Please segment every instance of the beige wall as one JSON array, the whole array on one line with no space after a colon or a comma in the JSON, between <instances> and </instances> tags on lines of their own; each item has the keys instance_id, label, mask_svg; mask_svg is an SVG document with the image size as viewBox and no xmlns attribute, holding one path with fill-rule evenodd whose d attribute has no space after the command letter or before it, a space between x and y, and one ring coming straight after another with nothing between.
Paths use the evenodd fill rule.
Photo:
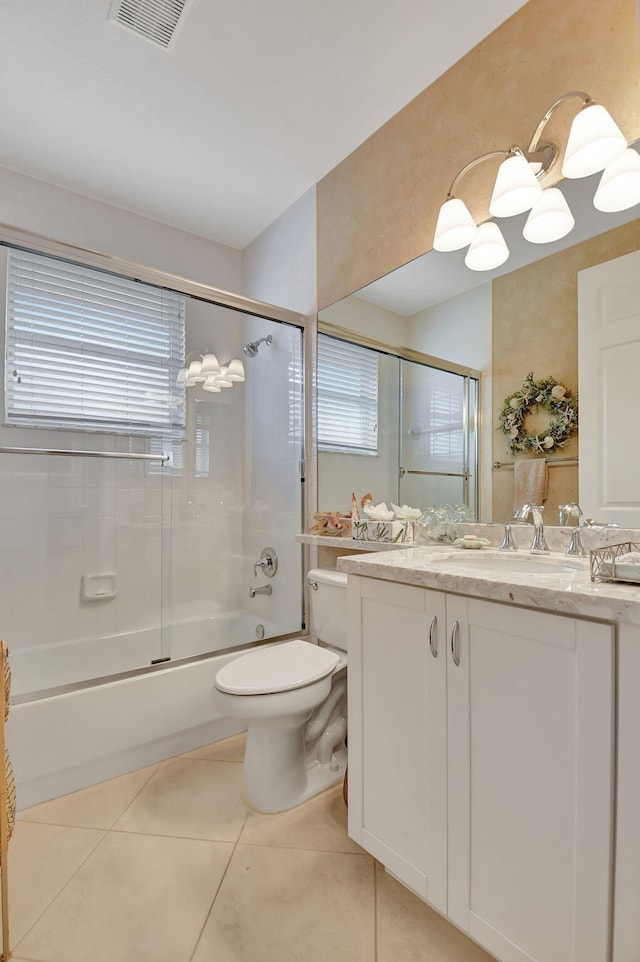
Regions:
<instances>
[{"instance_id":1,"label":"beige wall","mask_svg":"<svg viewBox=\"0 0 640 962\"><path fill-rule=\"evenodd\" d=\"M560 94L580 88L608 107L630 141L640 137L640 42L637 0L532 0L380 129L318 184L318 299L320 309L353 292L431 248L437 212L455 173L466 163L483 152L517 143L526 146L539 118ZM465 178L459 190L475 216L484 218L495 169L489 162ZM575 107L569 104L559 109L547 131L563 143Z\"/></svg>"},{"instance_id":2,"label":"beige wall","mask_svg":"<svg viewBox=\"0 0 640 962\"><path fill-rule=\"evenodd\" d=\"M574 393L578 388L577 275L580 271L638 249L640 245L640 221L636 220L499 278L493 281L493 460L510 461L506 437L497 429L499 413L505 399L520 387L529 370L538 381L551 375ZM549 491L545 511L547 523L557 523L557 506L568 501L578 501L578 465L558 465L549 468ZM513 511L513 469L503 468L493 471L493 519L500 520L511 518ZM561 452L561 457L578 455L577 434ZM589 425L581 425L581 431L589 431Z\"/></svg>"}]
</instances>

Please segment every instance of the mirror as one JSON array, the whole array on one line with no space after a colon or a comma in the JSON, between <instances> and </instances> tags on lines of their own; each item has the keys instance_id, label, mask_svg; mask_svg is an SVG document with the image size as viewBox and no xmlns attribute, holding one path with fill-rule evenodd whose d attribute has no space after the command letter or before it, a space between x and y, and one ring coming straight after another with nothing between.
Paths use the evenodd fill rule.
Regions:
<instances>
[{"instance_id":1,"label":"mirror","mask_svg":"<svg viewBox=\"0 0 640 962\"><path fill-rule=\"evenodd\" d=\"M574 394L578 393L577 272L640 249L640 224L637 207L615 214L602 214L591 203L600 176L563 182L561 186L577 222L570 235L552 244L530 244L521 237L527 213L500 223L511 257L498 269L484 273L470 271L464 264L465 251L442 253L431 251L319 313L319 322L353 330L355 338L365 335L480 371L478 425L479 476L478 519L484 522L510 520L514 505L514 475L507 437L498 429L498 416L505 399L517 391L530 371L536 381L552 376ZM549 462L546 523L557 524L557 506L568 501L581 501L578 486L578 443L576 434ZM527 420L527 431L541 431L549 415L532 411ZM322 461L319 453L319 507L325 507ZM588 426L583 425L581 444L589 443Z\"/></svg>"},{"instance_id":2,"label":"mirror","mask_svg":"<svg viewBox=\"0 0 640 962\"><path fill-rule=\"evenodd\" d=\"M455 364L443 364L418 352L391 353L395 350L363 336L357 344L354 331L323 324L318 336L316 400L317 404L318 488L321 495L320 510L341 514L350 512L352 491L360 502L368 494L374 502L421 508L434 504L456 505L459 518L475 519L477 511L477 404L479 372Z\"/></svg>"}]
</instances>

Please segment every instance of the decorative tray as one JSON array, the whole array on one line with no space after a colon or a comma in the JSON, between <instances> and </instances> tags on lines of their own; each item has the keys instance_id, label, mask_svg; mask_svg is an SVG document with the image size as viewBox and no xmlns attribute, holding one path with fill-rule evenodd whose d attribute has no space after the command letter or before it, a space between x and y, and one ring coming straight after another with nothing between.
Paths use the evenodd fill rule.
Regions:
<instances>
[{"instance_id":1,"label":"decorative tray","mask_svg":"<svg viewBox=\"0 0 640 962\"><path fill-rule=\"evenodd\" d=\"M597 549L590 550L590 569L591 581L632 583L640 584L640 543L634 542L625 542Z\"/></svg>"}]
</instances>

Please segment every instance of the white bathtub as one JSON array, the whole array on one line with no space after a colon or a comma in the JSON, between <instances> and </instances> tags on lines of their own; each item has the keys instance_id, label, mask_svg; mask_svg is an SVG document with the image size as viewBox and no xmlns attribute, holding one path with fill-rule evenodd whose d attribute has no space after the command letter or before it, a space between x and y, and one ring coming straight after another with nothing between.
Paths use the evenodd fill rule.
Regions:
<instances>
[{"instance_id":1,"label":"white bathtub","mask_svg":"<svg viewBox=\"0 0 640 962\"><path fill-rule=\"evenodd\" d=\"M149 666L154 661L168 654L172 661L249 645L259 640L259 624L264 628L264 636L269 637L288 630L265 622L260 623L256 617L243 612L221 612L215 603L202 602L174 609L166 624L135 627L128 631L107 635L32 646L23 651L9 647L12 672L12 697L23 699L33 693L41 693L72 684L101 679Z\"/></svg>"}]
</instances>

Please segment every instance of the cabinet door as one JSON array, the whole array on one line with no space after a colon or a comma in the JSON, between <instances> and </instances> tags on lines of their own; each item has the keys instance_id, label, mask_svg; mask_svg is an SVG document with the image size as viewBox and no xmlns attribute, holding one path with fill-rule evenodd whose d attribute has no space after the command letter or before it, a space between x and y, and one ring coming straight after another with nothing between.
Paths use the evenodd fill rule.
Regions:
<instances>
[{"instance_id":1,"label":"cabinet door","mask_svg":"<svg viewBox=\"0 0 640 962\"><path fill-rule=\"evenodd\" d=\"M609 959L613 750L614 636L612 626L451 596L446 600L449 625L459 622L458 665L448 659L449 785L449 916L503 962L605 962Z\"/></svg>"},{"instance_id":2,"label":"cabinet door","mask_svg":"<svg viewBox=\"0 0 640 962\"><path fill-rule=\"evenodd\" d=\"M439 909L446 912L446 655L444 647L445 600L442 593L363 578L349 579L349 834L397 876L398 878Z\"/></svg>"}]
</instances>

